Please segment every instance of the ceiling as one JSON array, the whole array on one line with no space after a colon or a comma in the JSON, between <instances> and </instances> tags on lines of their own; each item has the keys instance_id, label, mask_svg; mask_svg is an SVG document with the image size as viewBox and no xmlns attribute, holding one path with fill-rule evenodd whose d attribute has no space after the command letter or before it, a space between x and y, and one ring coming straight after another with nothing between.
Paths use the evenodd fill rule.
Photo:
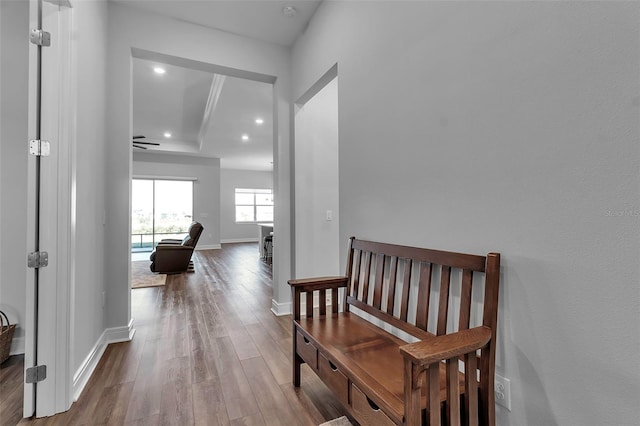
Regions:
<instances>
[{"instance_id":1,"label":"ceiling","mask_svg":"<svg viewBox=\"0 0 640 426\"><path fill-rule=\"evenodd\" d=\"M166 58L149 51L133 58L133 135L145 135L144 139L135 140L156 143L161 145L140 145L148 149L134 148L134 152L165 153L220 158L221 168L247 170L273 170L273 86L269 83L223 75L215 65L191 64L178 58ZM321 0L296 0L290 1L262 0L111 0L168 17L289 47L304 30ZM283 14L284 6L293 6L297 11L292 18ZM166 71L161 75L153 71L158 66ZM258 118L263 120L262 124L255 123ZM165 132L171 133L171 137L164 137ZM249 140L242 140L245 134Z\"/></svg>"},{"instance_id":2,"label":"ceiling","mask_svg":"<svg viewBox=\"0 0 640 426\"><path fill-rule=\"evenodd\" d=\"M285 46L291 46L299 35L303 32L318 6L321 0L291 0L287 1L277 0L111 0L127 5L172 18L240 35L267 41ZM296 11L295 16L285 16L282 9L286 6L293 6Z\"/></svg>"},{"instance_id":3,"label":"ceiling","mask_svg":"<svg viewBox=\"0 0 640 426\"><path fill-rule=\"evenodd\" d=\"M273 128L272 124L273 88L271 84L222 75L217 73L164 63L157 60L133 58L133 135L142 135L146 137L135 141L159 143L159 146L140 144L143 148L134 148L135 151L162 153L170 153L203 157L220 158L221 167L227 169L271 170L273 158ZM162 68L165 72L161 74L155 73L154 68ZM263 120L261 124L256 123L257 118ZM246 134L247 140L242 139Z\"/></svg>"}]
</instances>

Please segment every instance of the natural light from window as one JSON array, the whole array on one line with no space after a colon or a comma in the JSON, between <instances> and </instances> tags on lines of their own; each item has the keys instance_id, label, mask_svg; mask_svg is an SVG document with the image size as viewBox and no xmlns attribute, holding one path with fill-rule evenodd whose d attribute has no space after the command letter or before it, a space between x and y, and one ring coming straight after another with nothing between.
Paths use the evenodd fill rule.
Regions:
<instances>
[{"instance_id":1,"label":"natural light from window","mask_svg":"<svg viewBox=\"0 0 640 426\"><path fill-rule=\"evenodd\" d=\"M193 181L140 179L132 179L132 215L131 219L132 231L132 249L152 249L162 238L184 238L193 216Z\"/></svg>"},{"instance_id":2,"label":"natural light from window","mask_svg":"<svg viewBox=\"0 0 640 426\"><path fill-rule=\"evenodd\" d=\"M258 223L273 222L273 193L271 189L249 189L235 188L235 201L236 223Z\"/></svg>"}]
</instances>

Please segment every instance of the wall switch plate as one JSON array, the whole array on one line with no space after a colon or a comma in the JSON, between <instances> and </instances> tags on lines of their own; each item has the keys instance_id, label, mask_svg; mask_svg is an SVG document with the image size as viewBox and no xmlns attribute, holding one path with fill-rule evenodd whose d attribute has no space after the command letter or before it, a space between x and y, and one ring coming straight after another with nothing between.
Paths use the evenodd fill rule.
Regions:
<instances>
[{"instance_id":1,"label":"wall switch plate","mask_svg":"<svg viewBox=\"0 0 640 426\"><path fill-rule=\"evenodd\" d=\"M495 400L497 404L511 411L511 401L510 384L510 380L502 377L496 374L495 377L494 387L495 393Z\"/></svg>"},{"instance_id":2,"label":"wall switch plate","mask_svg":"<svg viewBox=\"0 0 640 426\"><path fill-rule=\"evenodd\" d=\"M332 210L326 210L326 221L332 221L333 219L333 214Z\"/></svg>"}]
</instances>

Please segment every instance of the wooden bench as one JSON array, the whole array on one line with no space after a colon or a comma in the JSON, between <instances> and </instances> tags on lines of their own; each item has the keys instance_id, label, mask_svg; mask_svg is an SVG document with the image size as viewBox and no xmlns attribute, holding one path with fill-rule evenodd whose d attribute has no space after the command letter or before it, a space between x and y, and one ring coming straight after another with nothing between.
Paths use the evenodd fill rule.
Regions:
<instances>
[{"instance_id":1,"label":"wooden bench","mask_svg":"<svg viewBox=\"0 0 640 426\"><path fill-rule=\"evenodd\" d=\"M290 280L293 303L293 385L299 388L301 363L306 363L335 394L354 419L362 425L437 425L444 424L495 425L494 383L497 311L500 267L500 255L496 253L480 256L359 240L352 237L349 242L346 276ZM343 288L341 297L343 310L338 308L339 288Z\"/></svg>"}]
</instances>

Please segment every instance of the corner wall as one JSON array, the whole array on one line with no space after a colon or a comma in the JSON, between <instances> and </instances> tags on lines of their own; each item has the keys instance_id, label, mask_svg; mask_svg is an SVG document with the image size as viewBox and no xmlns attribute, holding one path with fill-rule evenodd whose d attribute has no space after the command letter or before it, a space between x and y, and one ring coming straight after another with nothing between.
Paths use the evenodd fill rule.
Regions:
<instances>
[{"instance_id":1,"label":"corner wall","mask_svg":"<svg viewBox=\"0 0 640 426\"><path fill-rule=\"evenodd\" d=\"M511 380L512 412L498 407L498 425L632 425L640 418L640 369L634 361L640 349L640 291L640 177L640 78L640 4L631 2L403 2L401 8L394 2L323 2L292 52L295 100L337 61L339 70L340 235L343 242L350 236L472 253L501 252L503 257L499 316L497 372Z\"/></svg>"}]
</instances>

